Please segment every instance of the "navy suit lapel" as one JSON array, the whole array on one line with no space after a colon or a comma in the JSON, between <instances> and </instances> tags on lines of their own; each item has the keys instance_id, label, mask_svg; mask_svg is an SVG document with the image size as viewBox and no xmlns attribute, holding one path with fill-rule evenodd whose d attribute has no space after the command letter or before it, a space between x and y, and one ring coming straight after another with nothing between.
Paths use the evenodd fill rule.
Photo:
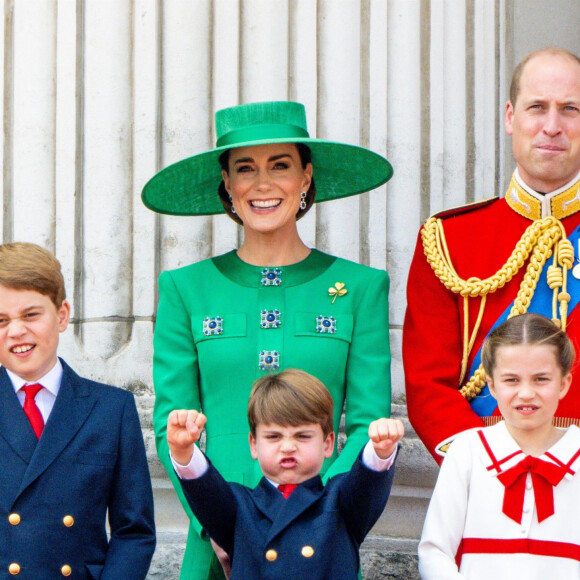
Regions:
<instances>
[{"instance_id":1,"label":"navy suit lapel","mask_svg":"<svg viewBox=\"0 0 580 580\"><path fill-rule=\"evenodd\" d=\"M34 453L37 446L37 439L31 426L17 397L12 384L4 367L0 368L0 437L4 438L17 455L27 463L29 463Z\"/></svg>"},{"instance_id":2,"label":"navy suit lapel","mask_svg":"<svg viewBox=\"0 0 580 580\"><path fill-rule=\"evenodd\" d=\"M263 477L256 488L252 491L252 498L258 510L262 512L270 521L274 522L286 501L278 490L269 482Z\"/></svg>"},{"instance_id":3,"label":"navy suit lapel","mask_svg":"<svg viewBox=\"0 0 580 580\"><path fill-rule=\"evenodd\" d=\"M60 389L53 408L42 434L21 485L19 494L46 470L67 446L86 420L96 401L86 382L82 379L62 360L63 367L63 375Z\"/></svg>"},{"instance_id":4,"label":"navy suit lapel","mask_svg":"<svg viewBox=\"0 0 580 580\"><path fill-rule=\"evenodd\" d=\"M319 476L305 482L295 489L288 499L284 499L281 493L266 480L262 479L258 487L254 490L253 497L256 505L273 523L267 538L268 543L306 510L324 494L324 487Z\"/></svg>"}]
</instances>

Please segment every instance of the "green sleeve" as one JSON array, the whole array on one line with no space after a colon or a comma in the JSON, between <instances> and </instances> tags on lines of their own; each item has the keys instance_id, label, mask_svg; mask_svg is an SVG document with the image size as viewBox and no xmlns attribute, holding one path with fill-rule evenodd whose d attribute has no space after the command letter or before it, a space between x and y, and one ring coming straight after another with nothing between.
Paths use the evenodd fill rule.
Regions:
<instances>
[{"instance_id":1,"label":"green sleeve","mask_svg":"<svg viewBox=\"0 0 580 580\"><path fill-rule=\"evenodd\" d=\"M159 279L159 302L154 337L153 379L155 391L155 399L153 421L158 455L170 478L181 502L192 523L197 530L201 532L201 527L193 515L182 491L179 479L175 473L169 455L169 450L166 435L168 414L175 409L200 409L199 377L196 347L192 336L190 315L183 301L170 272L163 272Z\"/></svg>"},{"instance_id":2,"label":"green sleeve","mask_svg":"<svg viewBox=\"0 0 580 580\"><path fill-rule=\"evenodd\" d=\"M368 427L371 421L383 417L390 417L391 396L388 303L389 280L386 271L376 271L376 276L369 283L356 308L353 332L346 369L345 420L346 444L339 456L329 468L324 477L325 481L336 474L348 471L368 439Z\"/></svg>"}]
</instances>

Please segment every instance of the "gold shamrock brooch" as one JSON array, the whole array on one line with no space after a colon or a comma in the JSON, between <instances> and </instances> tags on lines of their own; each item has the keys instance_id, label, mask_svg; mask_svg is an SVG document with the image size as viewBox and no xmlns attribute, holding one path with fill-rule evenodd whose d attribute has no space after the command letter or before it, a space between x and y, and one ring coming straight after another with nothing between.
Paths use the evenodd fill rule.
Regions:
<instances>
[{"instance_id":1,"label":"gold shamrock brooch","mask_svg":"<svg viewBox=\"0 0 580 580\"><path fill-rule=\"evenodd\" d=\"M345 287L345 283L340 282L336 282L335 285L328 290L330 296L333 296L332 304L333 304L338 296L343 296L347 293L347 289Z\"/></svg>"}]
</instances>

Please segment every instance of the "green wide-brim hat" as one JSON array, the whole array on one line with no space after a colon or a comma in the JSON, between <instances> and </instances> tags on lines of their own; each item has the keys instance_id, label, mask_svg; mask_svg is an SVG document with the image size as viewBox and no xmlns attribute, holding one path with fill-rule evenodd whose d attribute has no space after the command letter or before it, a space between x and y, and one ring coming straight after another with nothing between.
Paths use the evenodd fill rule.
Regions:
<instances>
[{"instance_id":1,"label":"green wide-brim hat","mask_svg":"<svg viewBox=\"0 0 580 580\"><path fill-rule=\"evenodd\" d=\"M316 202L342 198L371 190L387 182L393 174L392 166L384 157L367 149L352 145L310 138L307 130L305 110L303 104L283 101L246 104L220 110L215 114L217 141L215 149L190 157L166 167L154 176L144 187L142 193L143 203L150 209L159 213L173 215L211 215L225 212L218 195L218 187L222 180L219 158L224 151L235 148L278 143L303 143L310 148L312 155L313 175L316 185Z\"/></svg>"}]
</instances>

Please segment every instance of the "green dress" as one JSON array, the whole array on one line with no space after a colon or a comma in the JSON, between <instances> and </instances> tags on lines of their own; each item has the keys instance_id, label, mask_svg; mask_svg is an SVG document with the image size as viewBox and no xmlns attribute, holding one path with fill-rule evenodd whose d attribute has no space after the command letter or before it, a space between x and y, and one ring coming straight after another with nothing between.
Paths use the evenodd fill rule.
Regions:
<instances>
[{"instance_id":1,"label":"green dress","mask_svg":"<svg viewBox=\"0 0 580 580\"><path fill-rule=\"evenodd\" d=\"M368 438L368 425L373 419L390 415L390 363L388 309L388 276L385 272L312 250L304 261L288 266L265 268L250 265L240 260L235 251L172 271L162 272L159 281L160 297L154 339L154 380L155 392L154 425L158 453L191 520L181 577L199 580L214 577L210 572L211 545L199 535L200 529L185 500L170 461L166 435L167 416L174 409L202 409L207 416L206 451L215 466L226 479L250 486L256 485L261 477L258 463L251 458L248 442L247 404L253 381L267 373L290 368L298 368L320 378L334 398L334 428L337 432L344 404L347 441L341 453L326 460L323 469L325 479L349 469Z\"/></svg>"}]
</instances>

